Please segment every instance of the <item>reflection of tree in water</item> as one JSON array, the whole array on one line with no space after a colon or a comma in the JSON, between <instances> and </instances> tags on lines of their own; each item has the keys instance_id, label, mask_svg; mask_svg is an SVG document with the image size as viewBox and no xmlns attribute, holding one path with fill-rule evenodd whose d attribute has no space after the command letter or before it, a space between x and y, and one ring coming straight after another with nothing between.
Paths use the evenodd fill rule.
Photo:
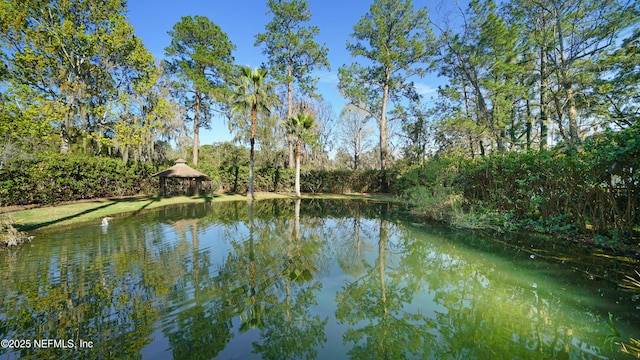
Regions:
<instances>
[{"instance_id":1,"label":"reflection of tree in water","mask_svg":"<svg viewBox=\"0 0 640 360\"><path fill-rule=\"evenodd\" d=\"M354 280L342 287L336 297L335 317L345 329L343 340L353 358L514 358L596 358L608 356L591 324L601 322L605 331L606 319L588 304L588 311L567 302L566 296L582 302L575 292L569 295L543 285L544 274L535 274L536 286L517 271L497 267L491 252L459 245L468 238L452 240L433 229L393 222L380 203L366 208L349 203L301 202L257 202L252 206L240 202L204 207L179 207L146 214L142 222L136 218L113 221L104 235L99 225L63 235L52 235L49 240L3 256L0 267L1 338L63 338L93 340L97 346L90 350L71 353L63 349L9 351L0 348L0 357L141 358L144 349L162 332L169 342L167 352L174 358L209 358L219 356L229 344L249 338L254 342L248 350L264 358L315 358L326 341L327 319L315 312L323 289L319 276L333 270L333 259ZM230 249L215 255L208 238L215 227L215 241ZM339 215L320 217L322 211L337 211ZM589 322L576 312L589 311Z\"/></svg>"},{"instance_id":2,"label":"reflection of tree in water","mask_svg":"<svg viewBox=\"0 0 640 360\"><path fill-rule=\"evenodd\" d=\"M317 353L316 346L325 341L324 328L326 321L312 315L309 310L316 302L316 294L322 285L317 281L313 282L313 275L316 270L317 257L322 245L316 234L302 235L300 229L299 210L293 220L277 218L269 221L255 221L253 202L249 202L248 239L231 239L235 251L230 254L224 267L220 269L219 281L228 289L222 296L223 302L233 310L240 320L240 333L258 328L261 341L253 343L254 351L264 358L314 358ZM266 215L263 211L260 215L263 219ZM294 208L299 209L299 203Z\"/></svg>"},{"instance_id":3,"label":"reflection of tree in water","mask_svg":"<svg viewBox=\"0 0 640 360\"><path fill-rule=\"evenodd\" d=\"M266 314L266 321L261 329L262 343L254 343L254 349L262 358L271 359L285 359L316 358L318 346L325 342L324 329L328 320L322 320L319 315L312 315L309 309L316 304L316 294L321 288L321 283L313 280L313 275L317 270L318 257L323 245L317 234L306 232L303 236L300 225L300 199L295 202L295 214L292 230L289 234L286 245L287 251L285 260L280 268L280 274L277 286L284 287L284 294L279 293L277 302L268 308Z\"/></svg>"},{"instance_id":4,"label":"reflection of tree in water","mask_svg":"<svg viewBox=\"0 0 640 360\"><path fill-rule=\"evenodd\" d=\"M12 273L4 273L0 289L18 289L14 294L0 294L0 313L4 314L2 338L44 339L81 339L94 341L94 349L86 349L71 353L69 349L24 349L19 352L20 357L66 358L70 356L86 359L105 358L140 358L140 350L150 342L154 324L159 318L160 308L166 306L160 299L170 291L170 287L181 274L178 260L185 255L180 249L163 246L162 250L147 246L147 239L158 235L159 230L154 227L142 229L135 223L122 222L110 227L108 233L103 235L99 226L89 227L74 241L57 242L55 235L50 241L41 243L17 255L23 260L17 262Z\"/></svg>"},{"instance_id":5,"label":"reflection of tree in water","mask_svg":"<svg viewBox=\"0 0 640 360\"><path fill-rule=\"evenodd\" d=\"M223 293L215 284L215 280L211 275L211 258L208 250L200 251L199 242L198 224L202 221L198 219L183 219L171 223L178 236L178 245L187 243L187 233L191 234L191 255L184 258L181 264L185 270L185 275L179 279L170 297L175 302L189 307L177 313L174 322L166 323L164 331L171 345L173 357L177 359L209 359L215 356L226 347L232 337L231 326L229 319L230 314L224 311L223 305L215 300Z\"/></svg>"},{"instance_id":6,"label":"reflection of tree in water","mask_svg":"<svg viewBox=\"0 0 640 360\"><path fill-rule=\"evenodd\" d=\"M367 228L372 222L363 223L363 219L356 213L356 217L352 218L336 220L335 227L337 231L337 235L331 235L331 238L336 239L335 246L336 246L335 257L342 271L346 274L356 277L360 274L364 273L370 266L367 262L365 255L371 248L371 244L365 241L371 237L371 233L375 230ZM332 228L327 231L332 231Z\"/></svg>"},{"instance_id":7,"label":"reflection of tree in water","mask_svg":"<svg viewBox=\"0 0 640 360\"><path fill-rule=\"evenodd\" d=\"M528 283L524 275L512 270L504 270L494 267L493 255L476 250L473 257L468 255L468 249L442 240L446 237L439 233L433 237L439 241L424 241L426 235L416 236L414 231L407 229L405 239L408 252L416 261L405 261L411 267L408 271L418 275L429 288L435 303L443 307L446 311L436 311L434 329L439 335L433 350L438 357L457 358L527 358L531 359L594 358L606 356L601 348L580 338L594 332L584 324L572 321L575 312L582 310L566 307L566 301L559 298L563 295L545 289L533 282ZM598 314L591 314L595 318L599 318Z\"/></svg>"},{"instance_id":8,"label":"reflection of tree in water","mask_svg":"<svg viewBox=\"0 0 640 360\"><path fill-rule=\"evenodd\" d=\"M407 312L404 308L406 303L410 302L418 288L403 284L403 277L407 275L401 268L395 269L386 267L389 242L389 224L385 217L386 210L383 206L379 225L377 258L374 265L359 278L344 287L337 295L336 319L352 326L345 331L343 338L344 343L354 343L349 355L355 358L374 358L391 359L404 358L408 356L429 357L428 350L434 342L434 336L429 332L434 326L433 322L420 314Z\"/></svg>"}]
</instances>

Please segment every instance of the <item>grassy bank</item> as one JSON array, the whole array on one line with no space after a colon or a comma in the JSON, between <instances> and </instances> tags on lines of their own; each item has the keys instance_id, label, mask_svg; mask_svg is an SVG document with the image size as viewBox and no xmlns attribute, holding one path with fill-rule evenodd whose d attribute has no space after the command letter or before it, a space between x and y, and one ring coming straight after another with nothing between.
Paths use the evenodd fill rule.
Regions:
<instances>
[{"instance_id":1,"label":"grassy bank","mask_svg":"<svg viewBox=\"0 0 640 360\"><path fill-rule=\"evenodd\" d=\"M195 197L180 196L168 197L143 196L114 199L98 199L90 201L82 201L52 206L16 210L8 209L0 210L0 216L10 220L12 226L19 231L27 232L82 223L100 222L102 218L114 216L121 214L135 214L142 211L177 204L199 203L206 202L247 201L246 195L232 194L216 194L215 196ZM392 201L397 199L391 196L381 195L350 194L346 195L334 194L312 194L303 196L303 198L338 199L369 199L383 201ZM256 200L294 198L293 195L273 193L256 193Z\"/></svg>"}]
</instances>

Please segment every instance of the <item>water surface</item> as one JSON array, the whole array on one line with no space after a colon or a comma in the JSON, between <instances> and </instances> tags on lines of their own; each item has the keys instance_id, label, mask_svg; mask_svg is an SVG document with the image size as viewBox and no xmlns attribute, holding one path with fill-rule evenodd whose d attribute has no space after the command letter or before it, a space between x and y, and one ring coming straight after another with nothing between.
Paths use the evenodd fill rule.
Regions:
<instances>
[{"instance_id":1,"label":"water surface","mask_svg":"<svg viewBox=\"0 0 640 360\"><path fill-rule=\"evenodd\" d=\"M624 337L640 337L639 299L613 282L631 269L610 259L557 253L551 244L541 251L538 243L512 236L498 239L475 233L454 231L426 224L394 205L359 201L276 201L257 201L251 206L244 202L185 205L114 219L106 226L92 224L58 232L39 233L32 244L0 256L0 338L31 340L29 349L0 349L0 358L179 359L317 358L322 359L362 358L477 359L597 359L625 357L609 339L608 313ZM65 340L46 349L33 347L37 339Z\"/></svg>"}]
</instances>

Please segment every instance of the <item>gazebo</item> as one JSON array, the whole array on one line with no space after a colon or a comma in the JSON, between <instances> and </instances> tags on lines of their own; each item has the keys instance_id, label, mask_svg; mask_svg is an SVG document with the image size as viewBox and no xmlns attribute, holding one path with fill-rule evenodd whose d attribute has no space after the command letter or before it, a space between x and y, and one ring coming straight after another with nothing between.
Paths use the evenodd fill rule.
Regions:
<instances>
[{"instance_id":1,"label":"gazebo","mask_svg":"<svg viewBox=\"0 0 640 360\"><path fill-rule=\"evenodd\" d=\"M152 175L152 176L160 178L160 186L163 195L172 194L178 194L197 195L203 187L202 183L206 181L210 181L210 179L207 175L192 168L187 165L185 160L181 158L175 161L175 165Z\"/></svg>"}]
</instances>

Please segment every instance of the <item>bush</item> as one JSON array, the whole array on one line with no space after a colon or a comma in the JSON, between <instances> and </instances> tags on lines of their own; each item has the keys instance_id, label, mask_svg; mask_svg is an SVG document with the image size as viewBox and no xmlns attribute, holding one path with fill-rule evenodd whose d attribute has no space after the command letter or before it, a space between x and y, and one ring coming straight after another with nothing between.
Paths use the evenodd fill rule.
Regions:
<instances>
[{"instance_id":1,"label":"bush","mask_svg":"<svg viewBox=\"0 0 640 360\"><path fill-rule=\"evenodd\" d=\"M103 197L126 196L142 193L150 193L157 189L157 179L151 177L153 170L152 165L142 164L127 166L117 159L75 155L43 154L32 160L21 160L7 163L0 173L0 204L5 205L48 204L59 202Z\"/></svg>"},{"instance_id":2,"label":"bush","mask_svg":"<svg viewBox=\"0 0 640 360\"><path fill-rule=\"evenodd\" d=\"M631 128L617 133L610 132L587 140L582 148L565 148L549 151L522 153L505 153L468 160L452 158L435 158L420 167L405 169L396 182L396 192L403 195L437 219L449 216L448 222L473 223L478 222L513 227L515 223L521 228L543 232L591 232L602 236L597 239L631 239L640 220L640 129ZM465 213L475 216L470 219Z\"/></svg>"},{"instance_id":3,"label":"bush","mask_svg":"<svg viewBox=\"0 0 640 360\"><path fill-rule=\"evenodd\" d=\"M387 193L393 191L395 184L396 172L392 171L368 170L335 170L331 171L319 170L311 170L301 174L301 188L303 192L320 193L335 193L339 194L352 193Z\"/></svg>"},{"instance_id":4,"label":"bush","mask_svg":"<svg viewBox=\"0 0 640 360\"><path fill-rule=\"evenodd\" d=\"M393 191L395 184L397 173L393 171L366 170L362 171L338 170L310 170L301 172L301 191L309 193L379 193ZM294 192L295 170L275 167L259 167L254 169L254 181L255 191L274 192ZM217 191L239 193L246 193L248 186L248 166L240 166L234 165L211 169L202 168L203 172L210 174L216 183Z\"/></svg>"}]
</instances>

